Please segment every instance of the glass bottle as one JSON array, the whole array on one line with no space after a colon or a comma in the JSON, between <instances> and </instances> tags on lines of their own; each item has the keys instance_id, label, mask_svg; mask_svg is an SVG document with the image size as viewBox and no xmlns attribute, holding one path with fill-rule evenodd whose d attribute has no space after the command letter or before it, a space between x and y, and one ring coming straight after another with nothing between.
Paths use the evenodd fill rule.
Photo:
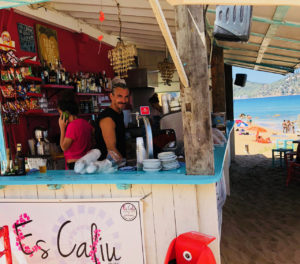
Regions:
<instances>
[{"instance_id":1,"label":"glass bottle","mask_svg":"<svg viewBox=\"0 0 300 264\"><path fill-rule=\"evenodd\" d=\"M49 83L52 84L56 84L57 82L57 74L55 70L54 65L53 66L50 62L50 68L49 79Z\"/></svg>"},{"instance_id":2,"label":"glass bottle","mask_svg":"<svg viewBox=\"0 0 300 264\"><path fill-rule=\"evenodd\" d=\"M17 150L15 158L15 173L19 175L24 175L25 173L25 159L23 155L22 154L22 146L21 144L17 144Z\"/></svg>"}]
</instances>

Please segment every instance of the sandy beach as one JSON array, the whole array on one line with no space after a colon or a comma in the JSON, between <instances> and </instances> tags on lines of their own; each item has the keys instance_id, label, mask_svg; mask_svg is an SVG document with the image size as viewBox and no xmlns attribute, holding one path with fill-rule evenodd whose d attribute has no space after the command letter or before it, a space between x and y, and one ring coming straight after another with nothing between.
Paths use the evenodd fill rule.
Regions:
<instances>
[{"instance_id":1,"label":"sandy beach","mask_svg":"<svg viewBox=\"0 0 300 264\"><path fill-rule=\"evenodd\" d=\"M230 169L231 189L231 196L227 197L227 200L223 209L223 220L221 246L222 264L300 264L300 182L292 181L288 187L285 186L286 174L286 170L279 167L272 167L271 150L274 144L265 144L254 142L255 138L255 133L252 135L238 135L239 132L235 132L236 155ZM283 135L275 131L270 131L261 134L264 138L269 136L275 144L277 138L292 139L297 137L295 134ZM245 144L249 145L249 156L245 150Z\"/></svg>"}]
</instances>

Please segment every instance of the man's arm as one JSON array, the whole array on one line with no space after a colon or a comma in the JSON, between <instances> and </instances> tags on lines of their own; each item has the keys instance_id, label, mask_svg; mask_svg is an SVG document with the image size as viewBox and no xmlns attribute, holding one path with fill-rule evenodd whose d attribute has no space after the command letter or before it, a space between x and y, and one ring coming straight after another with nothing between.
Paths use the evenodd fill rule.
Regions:
<instances>
[{"instance_id":1,"label":"man's arm","mask_svg":"<svg viewBox=\"0 0 300 264\"><path fill-rule=\"evenodd\" d=\"M115 130L116 126L114 121L109 117L107 117L100 120L99 125L101 129L104 140L108 151L114 151L119 157L119 159L122 159L122 156L116 147L116 137Z\"/></svg>"}]
</instances>

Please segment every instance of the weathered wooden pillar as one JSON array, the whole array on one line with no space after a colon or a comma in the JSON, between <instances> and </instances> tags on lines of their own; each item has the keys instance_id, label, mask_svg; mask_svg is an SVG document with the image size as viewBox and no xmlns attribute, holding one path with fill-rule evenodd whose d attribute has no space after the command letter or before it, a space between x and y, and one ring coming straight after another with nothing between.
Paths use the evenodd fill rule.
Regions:
<instances>
[{"instance_id":1,"label":"weathered wooden pillar","mask_svg":"<svg viewBox=\"0 0 300 264\"><path fill-rule=\"evenodd\" d=\"M225 78L226 104L226 114L227 120L231 120L232 121L234 120L233 101L233 87L232 70L232 66L227 64L224 64Z\"/></svg>"},{"instance_id":2,"label":"weathered wooden pillar","mask_svg":"<svg viewBox=\"0 0 300 264\"><path fill-rule=\"evenodd\" d=\"M186 170L187 174L191 174L214 175L214 160L211 121L211 114L209 108L208 66L205 39L204 27L203 6L192 5L194 6L179 6L175 7L176 15L176 28L177 48L182 61L185 66L185 70L189 81L190 87L186 88L181 87L182 110L183 118L184 140L185 150Z\"/></svg>"},{"instance_id":3,"label":"weathered wooden pillar","mask_svg":"<svg viewBox=\"0 0 300 264\"><path fill-rule=\"evenodd\" d=\"M226 100L225 83L224 62L223 52L223 48L217 47L219 46L214 45L213 48L211 66L212 89L213 107L213 112L226 112Z\"/></svg>"}]
</instances>

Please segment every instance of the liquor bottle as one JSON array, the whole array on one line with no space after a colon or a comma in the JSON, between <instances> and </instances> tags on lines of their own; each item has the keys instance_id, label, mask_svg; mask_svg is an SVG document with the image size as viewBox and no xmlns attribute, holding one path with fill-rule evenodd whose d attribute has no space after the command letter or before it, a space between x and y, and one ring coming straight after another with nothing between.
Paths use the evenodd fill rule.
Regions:
<instances>
[{"instance_id":1,"label":"liquor bottle","mask_svg":"<svg viewBox=\"0 0 300 264\"><path fill-rule=\"evenodd\" d=\"M107 79L105 70L102 71L102 72L104 84L103 85L104 89L107 90L108 88L108 80Z\"/></svg>"},{"instance_id":2,"label":"liquor bottle","mask_svg":"<svg viewBox=\"0 0 300 264\"><path fill-rule=\"evenodd\" d=\"M61 76L60 66L61 68L61 66L59 61L57 59L56 61L56 84L60 85L61 83L61 78L62 80Z\"/></svg>"},{"instance_id":3,"label":"liquor bottle","mask_svg":"<svg viewBox=\"0 0 300 264\"><path fill-rule=\"evenodd\" d=\"M49 79L49 83L52 84L56 84L57 82L57 74L55 70L54 65L53 66L50 62L50 68Z\"/></svg>"},{"instance_id":4,"label":"liquor bottle","mask_svg":"<svg viewBox=\"0 0 300 264\"><path fill-rule=\"evenodd\" d=\"M17 151L15 157L15 173L18 175L25 175L25 159L23 155L22 154L22 146L21 144L17 144Z\"/></svg>"},{"instance_id":5,"label":"liquor bottle","mask_svg":"<svg viewBox=\"0 0 300 264\"><path fill-rule=\"evenodd\" d=\"M62 64L60 60L59 62L60 68L61 83L63 85L67 84L66 83L66 73L65 69Z\"/></svg>"},{"instance_id":6,"label":"liquor bottle","mask_svg":"<svg viewBox=\"0 0 300 264\"><path fill-rule=\"evenodd\" d=\"M83 72L80 72L80 76L81 86L81 92L84 93L86 92L86 80L84 75Z\"/></svg>"}]
</instances>

